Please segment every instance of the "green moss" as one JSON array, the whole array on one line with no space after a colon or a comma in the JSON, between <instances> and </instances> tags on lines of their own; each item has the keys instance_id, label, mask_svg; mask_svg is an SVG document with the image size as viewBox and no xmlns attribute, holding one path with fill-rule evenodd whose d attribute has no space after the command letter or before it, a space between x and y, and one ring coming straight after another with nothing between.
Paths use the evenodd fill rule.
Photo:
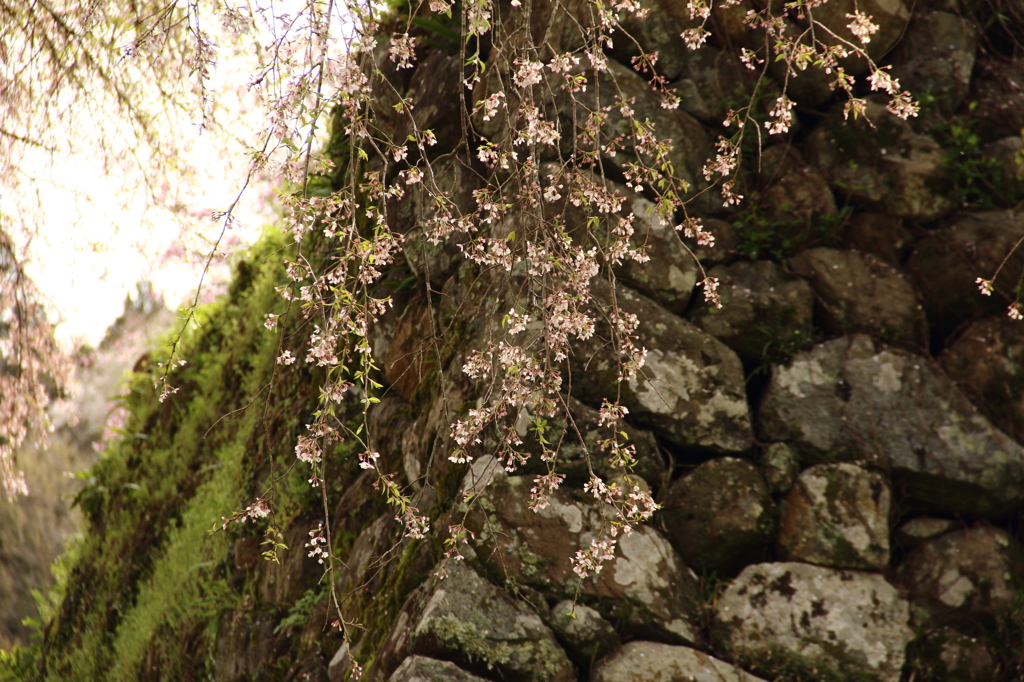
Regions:
<instances>
[{"instance_id":1,"label":"green moss","mask_svg":"<svg viewBox=\"0 0 1024 682\"><path fill-rule=\"evenodd\" d=\"M20 669L33 671L12 679L65 680L204 679L210 671L221 614L239 605L242 594L230 581L232 548L239 533L263 531L247 527L211 533L220 520L248 504L267 479L271 458L292 459L290 446L301 424L293 410L316 405L308 370L280 373L274 389L278 403L265 397L277 363L278 337L262 328L266 312L282 312L283 302L274 288L284 279L281 263L284 238L270 233L236 266L236 275L227 296L196 311L194 322L179 341L180 355L189 362L169 379L181 391L161 404L153 388L153 374L136 374L123 401L130 413L124 436L110 447L88 474L77 500L87 519L88 529L53 597L56 611L39 649L9 655L0 667L7 676ZM278 509L285 517L309 506L305 472L296 467L276 483Z\"/></svg>"}]
</instances>

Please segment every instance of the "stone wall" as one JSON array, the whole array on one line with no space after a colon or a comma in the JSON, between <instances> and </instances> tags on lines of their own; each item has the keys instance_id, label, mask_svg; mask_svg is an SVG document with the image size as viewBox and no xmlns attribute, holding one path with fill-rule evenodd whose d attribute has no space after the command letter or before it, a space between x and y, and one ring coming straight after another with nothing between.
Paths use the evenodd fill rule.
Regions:
<instances>
[{"instance_id":1,"label":"stone wall","mask_svg":"<svg viewBox=\"0 0 1024 682\"><path fill-rule=\"evenodd\" d=\"M843 119L842 105L813 70L798 76L790 95L800 104L795 132L745 159L744 204L729 211L704 197L692 206L718 239L714 249L692 247L720 283L721 310L693 296L697 270L679 242L650 216L651 198L618 183L623 159L607 159L607 184L620 193L653 260L644 267L620 267L616 285L600 292L640 318L639 334L649 352L644 372L623 385L627 437L637 448L637 466L621 482L652 491L662 507L651 523L619 539L614 557L595 575L579 581L570 561L607 527L610 510L581 490L589 474L586 451L608 436L596 412L616 372L597 341L574 346L576 370L564 399L573 418L547 424L566 482L537 513L529 508L534 476L546 470L537 456L509 475L482 442L471 465L449 462L451 421L476 404L482 390L459 370L489 333L502 300L487 272L463 259L456 245L434 245L422 238L430 205L413 189L390 208L391 228L407 237L405 256L387 275L396 304L371 332L386 389L369 418L374 445L436 529L426 540L408 540L373 488L374 476L333 458L329 500L342 567L334 585L352 633L350 645L329 625L328 590L302 545L323 514L317 503L294 493L278 563L260 562L264 527L236 529L201 544L186 577L156 579L178 546L178 531L147 520L148 539L115 535L116 522L156 508L187 529L194 498L223 452L186 434L185 425L222 439L251 490L266 480L268 461L292 462L295 413L305 420L315 404L313 371L289 369L264 442L251 425L223 437L224 424L186 402L184 408L140 406L138 420L191 464L161 468L123 448L124 467L105 474L112 482L179 471L178 502L154 506L110 492L90 513L92 536L136 552L125 590L101 620L95 591L105 549L85 552L39 658L42 671L102 670L111 659L140 679L346 680L357 662L370 681L513 680L1012 680L1024 678L1024 523L1024 323L1006 317L1024 269L1024 250L1009 256L990 297L981 297L975 279L989 278L1024 233L1019 155L1024 117L1024 57L985 16L987 4L867 2L884 28L875 55L923 102L922 116L905 123L869 99L870 123ZM651 2L647 22L633 28L647 50L657 49L683 101L679 111L667 111L628 67L630 51L611 53L615 74L636 98L633 107L678 142L672 165L696 184L728 102L750 96L752 84L735 53L749 39L729 12L716 12L717 42L694 54L683 48L671 2ZM247 305L275 284L245 264L224 307L195 341L197 352L227 359L183 388L181 401L207 400L223 415L252 403L277 350L251 340L262 332ZM438 136L437 182L456 204L472 205L472 191L489 171L460 150L460 62L424 29L419 67L395 80L417 94L416 124ZM197 602L177 609L161 602L158 585L193 585ZM468 529L459 561L444 561L446 529L459 522ZM538 455L546 446L526 425L517 432L526 451ZM383 88L377 99L397 140L407 133L388 111ZM107 639L79 635L85 623L108 623ZM130 641L125 630L140 622L146 634ZM592 467L604 476L612 469L595 458Z\"/></svg>"}]
</instances>

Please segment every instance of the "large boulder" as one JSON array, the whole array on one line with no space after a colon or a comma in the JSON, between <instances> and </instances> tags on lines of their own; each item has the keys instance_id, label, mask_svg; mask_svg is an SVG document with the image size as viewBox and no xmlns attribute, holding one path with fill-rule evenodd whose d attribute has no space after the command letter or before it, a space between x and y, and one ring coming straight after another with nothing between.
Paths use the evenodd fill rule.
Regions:
<instances>
[{"instance_id":1,"label":"large boulder","mask_svg":"<svg viewBox=\"0 0 1024 682\"><path fill-rule=\"evenodd\" d=\"M476 459L467 475L465 491L476 498L466 518L466 526L474 535L469 541L479 559L499 578L540 591L550 599L573 599L578 594L591 601L602 616L617 622L628 633L682 643L699 643L701 638L694 623L697 594L697 577L686 567L670 544L653 527L641 526L631 533L619 536L614 557L599 572L581 580L574 571L572 561L577 552L589 550L592 542L604 538L615 518L612 508L587 496L560 488L549 496L547 505L534 511L530 506L534 477L508 476L493 458L486 456Z\"/></svg>"},{"instance_id":2,"label":"large boulder","mask_svg":"<svg viewBox=\"0 0 1024 682\"><path fill-rule=\"evenodd\" d=\"M656 163L654 156L637 150L635 123L650 122L653 126L653 136L659 140L671 140L671 147L663 159L672 165L672 177L689 184L691 190L681 199L694 198L691 208L703 215L721 210L722 202L717 192L696 193L707 186L702 169L712 151L711 140L700 123L682 110L664 108L664 98L653 91L648 82L633 70L610 59L606 70L597 74L590 67L580 72L590 83L585 91L574 93L558 90L561 74L550 75L552 89L555 93L554 110L544 113L551 120L558 116L560 129L565 131L586 129L591 112L616 104L619 94L629 105L633 112L631 117L623 116L621 107L615 106L604 116L601 134L608 148L601 157L605 170L612 169L615 174L622 174L639 161L649 165ZM567 153L572 153L574 142L571 135L564 135L561 141ZM614 154L610 153L613 146L618 146ZM600 101L597 92L602 93Z\"/></svg>"},{"instance_id":3,"label":"large boulder","mask_svg":"<svg viewBox=\"0 0 1024 682\"><path fill-rule=\"evenodd\" d=\"M945 216L956 208L951 198L952 180L946 161L946 153L932 137L914 132L910 124L887 112L885 101L871 96L867 101L865 114L870 123L862 117L857 120L845 120L840 109L834 110L807 138L808 159L822 171L832 187L860 209L885 212L897 218L906 218L920 222L930 222Z\"/></svg>"},{"instance_id":4,"label":"large boulder","mask_svg":"<svg viewBox=\"0 0 1024 682\"><path fill-rule=\"evenodd\" d=\"M810 43L807 28L812 19L815 24L814 38L826 47L843 44L861 46L876 64L900 39L910 17L908 6L901 0L831 0L803 13L793 21L787 19L785 33L791 39L801 36L804 44ZM819 65L810 65L805 69L787 68L786 62L772 59L769 65L772 73L778 83L786 83L789 96L797 103L811 107L822 105L833 93L834 71L828 73ZM866 46L849 30L850 15L858 9L869 15L879 28ZM867 60L852 55L839 61L848 74L858 76L868 72ZM783 2L772 2L777 10L781 10ZM756 49L759 44L747 45Z\"/></svg>"},{"instance_id":5,"label":"large boulder","mask_svg":"<svg viewBox=\"0 0 1024 682\"><path fill-rule=\"evenodd\" d=\"M636 462L629 473L653 484L659 484L668 470L660 448L652 433L638 429L623 421L615 425L601 425L599 411L584 404L570 396L564 396L567 412L545 420L543 436L549 450L557 449L557 471L565 477L565 483L579 487L589 481L591 471L607 481L625 474L621 467L616 467L602 447L602 441L610 439L615 431L619 432L620 440L635 448L634 455ZM529 406L523 406L515 425L517 435L524 441L519 451L530 456L527 461L515 473L535 475L547 473L548 463L542 460L543 447ZM485 446L497 446L496 442L486 439Z\"/></svg>"},{"instance_id":6,"label":"large boulder","mask_svg":"<svg viewBox=\"0 0 1024 682\"><path fill-rule=\"evenodd\" d=\"M706 45L693 54L685 63L678 79L671 85L680 99L680 109L707 125L716 127L722 124L730 108L747 105L757 86L756 74L745 67L734 52ZM774 102L782 90L771 81L761 81L759 93L764 95L762 102L755 101L755 107L766 113Z\"/></svg>"},{"instance_id":7,"label":"large boulder","mask_svg":"<svg viewBox=\"0 0 1024 682\"><path fill-rule=\"evenodd\" d=\"M809 279L815 293L822 326L832 334L866 333L886 342L919 351L927 345L927 323L923 308L912 285L894 268L869 255L821 247L803 251L792 260L795 271Z\"/></svg>"},{"instance_id":8,"label":"large boulder","mask_svg":"<svg viewBox=\"0 0 1024 682\"><path fill-rule=\"evenodd\" d=\"M1019 56L1009 59L1001 55L986 56L983 50L976 62L968 101L977 103L969 115L974 124L972 130L982 142L989 142L1005 137L1019 135L1024 126L1024 74L1024 58Z\"/></svg>"},{"instance_id":9,"label":"large boulder","mask_svg":"<svg viewBox=\"0 0 1024 682\"><path fill-rule=\"evenodd\" d=\"M969 529L954 531L924 542L909 552L899 570L899 579L913 599L933 614L941 623L994 623L997 613L1008 608L1014 601L1014 586L1024 575L1024 553L1018 541L1003 530L983 524L977 524Z\"/></svg>"},{"instance_id":10,"label":"large boulder","mask_svg":"<svg viewBox=\"0 0 1024 682\"><path fill-rule=\"evenodd\" d=\"M708 272L709 276L718 278L718 292L723 307L718 308L703 300L698 302L689 316L691 322L732 349L747 363L758 364L779 356L785 356L810 343L813 300L811 288L805 280L789 275L778 265L770 261L742 261L729 265L716 266Z\"/></svg>"},{"instance_id":11,"label":"large boulder","mask_svg":"<svg viewBox=\"0 0 1024 682\"><path fill-rule=\"evenodd\" d=\"M948 334L969 318L987 314L1005 314L1007 304L1014 299L1013 291L1024 270L1024 248L1010 254L1014 245L1024 234L1024 220L1010 211L998 210L958 214L947 226L918 241L907 263L907 268L923 295L929 320L943 335ZM991 279L1002 262L1008 258L994 284L994 295L982 296L976 279Z\"/></svg>"},{"instance_id":12,"label":"large boulder","mask_svg":"<svg viewBox=\"0 0 1024 682\"><path fill-rule=\"evenodd\" d=\"M434 229L434 221L450 218L455 221L473 213L478 207L472 193L482 185L479 174L472 171L466 158L456 155L448 155L432 162L429 173L424 174L422 182L407 186L405 197L389 207L389 226L405 236L404 252L407 266L421 282L430 284L431 288L438 289L458 268L466 259L459 246L469 238L468 234L460 232L452 233L436 244L429 241Z\"/></svg>"},{"instance_id":13,"label":"large boulder","mask_svg":"<svg viewBox=\"0 0 1024 682\"><path fill-rule=\"evenodd\" d=\"M618 649L620 645L619 637L611 623L602 617L598 611L583 604L576 603L571 600L563 600L553 607L550 620L550 625L573 659L579 664L589 664Z\"/></svg>"},{"instance_id":14,"label":"large boulder","mask_svg":"<svg viewBox=\"0 0 1024 682\"><path fill-rule=\"evenodd\" d=\"M677 80L687 63L694 58L696 53L683 47L679 38L683 30L699 24L700 20L692 21L684 5L663 0L640 0L641 15L627 10L619 11L619 21L625 35L617 32L614 36L614 47L610 54L624 64L631 64L638 59L641 52L648 54L657 53L656 61L652 69L647 70L648 75L652 71L670 81Z\"/></svg>"},{"instance_id":15,"label":"large boulder","mask_svg":"<svg viewBox=\"0 0 1024 682\"><path fill-rule=\"evenodd\" d=\"M690 648L645 641L635 641L626 645L614 655L601 662L591 677L591 682L670 682L686 680L690 682L757 682L761 679L725 662Z\"/></svg>"},{"instance_id":16,"label":"large boulder","mask_svg":"<svg viewBox=\"0 0 1024 682\"><path fill-rule=\"evenodd\" d=\"M925 125L938 122L953 115L968 93L978 45L978 29L970 20L947 12L933 11L914 15L901 39L890 56L892 76L898 78L902 89L910 91L922 104L922 114Z\"/></svg>"},{"instance_id":17,"label":"large boulder","mask_svg":"<svg viewBox=\"0 0 1024 682\"><path fill-rule=\"evenodd\" d=\"M885 570L889 561L889 538L888 517L892 496L883 477L848 463L815 465L803 471L783 502L778 540L779 554L783 560L800 561L838 568Z\"/></svg>"},{"instance_id":18,"label":"large boulder","mask_svg":"<svg viewBox=\"0 0 1024 682\"><path fill-rule=\"evenodd\" d=\"M661 516L667 538L688 564L698 570L733 576L748 564L764 560L771 542L775 525L774 507L768 487L759 471L748 461L728 457L709 460L675 482L664 496Z\"/></svg>"},{"instance_id":19,"label":"large boulder","mask_svg":"<svg viewBox=\"0 0 1024 682\"><path fill-rule=\"evenodd\" d=\"M589 339L574 344L576 366L585 369L572 374L572 393L581 400L597 402L621 394L621 403L629 408L629 419L636 425L650 430L679 446L727 454L746 452L753 442L742 364L734 352L715 338L673 314L646 297L626 287L615 288L615 299L622 313L635 316L639 323L636 333L647 352L645 363L635 375L617 386L619 366L610 343L611 335L603 314L599 316L596 333ZM611 300L610 288L596 281L592 286L596 299L606 302Z\"/></svg>"},{"instance_id":20,"label":"large boulder","mask_svg":"<svg viewBox=\"0 0 1024 682\"><path fill-rule=\"evenodd\" d=\"M915 237L901 219L879 212L858 212L852 216L845 230L845 241L850 247L873 256L891 265L898 265L905 261Z\"/></svg>"},{"instance_id":21,"label":"large boulder","mask_svg":"<svg viewBox=\"0 0 1024 682\"><path fill-rule=\"evenodd\" d=\"M412 654L451 661L467 671L486 677L498 675L504 678L535 682L570 682L576 679L573 666L550 630L535 612L483 578L461 562L451 562L447 568L447 577L442 579L435 575L408 598L377 655L383 662L377 664L387 672L386 660L400 661Z\"/></svg>"},{"instance_id":22,"label":"large boulder","mask_svg":"<svg viewBox=\"0 0 1024 682\"><path fill-rule=\"evenodd\" d=\"M834 675L841 679L856 673L863 679L875 679L881 682L898 682L905 657L905 647L915 637L908 624L910 614L909 603L881 575L856 571L844 571L799 563L781 562L748 566L718 599L715 609L715 646L734 659L750 662L754 670L770 676L784 670Z\"/></svg>"},{"instance_id":23,"label":"large boulder","mask_svg":"<svg viewBox=\"0 0 1024 682\"><path fill-rule=\"evenodd\" d=\"M941 358L943 368L993 421L998 426L1024 445L1024 367L1020 364L1024 354L1024 324L1003 314L976 322L966 329Z\"/></svg>"},{"instance_id":24,"label":"large boulder","mask_svg":"<svg viewBox=\"0 0 1024 682\"><path fill-rule=\"evenodd\" d=\"M966 635L949 628L942 628L929 632L919 641L912 669L928 682L993 682L996 678L997 665L992 655L979 637Z\"/></svg>"},{"instance_id":25,"label":"large boulder","mask_svg":"<svg viewBox=\"0 0 1024 682\"><path fill-rule=\"evenodd\" d=\"M1024 449L985 419L948 377L937 370L928 360L899 350L877 350L869 337L859 335L826 342L796 356L788 365L775 365L759 411L759 430L763 440L788 442L807 463L861 460L891 472L895 486L919 507L983 518L1002 515L1018 504L1024 491Z\"/></svg>"}]
</instances>

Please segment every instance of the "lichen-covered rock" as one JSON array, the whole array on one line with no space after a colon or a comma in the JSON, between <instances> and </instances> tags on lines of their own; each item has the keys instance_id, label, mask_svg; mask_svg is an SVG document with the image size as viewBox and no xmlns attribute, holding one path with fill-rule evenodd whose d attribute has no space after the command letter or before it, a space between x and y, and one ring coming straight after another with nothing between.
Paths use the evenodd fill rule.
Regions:
<instances>
[{"instance_id":1,"label":"lichen-covered rock","mask_svg":"<svg viewBox=\"0 0 1024 682\"><path fill-rule=\"evenodd\" d=\"M795 271L809 279L814 291L822 325L832 334L867 333L886 342L916 350L926 346L927 323L923 309L911 284L894 268L868 255L822 247L804 250L792 260Z\"/></svg>"},{"instance_id":2,"label":"lichen-covered rock","mask_svg":"<svg viewBox=\"0 0 1024 682\"><path fill-rule=\"evenodd\" d=\"M977 321L966 329L942 357L943 368L993 421L998 426L1020 443L1024 445L1024 330L1020 321L1011 320L1006 314Z\"/></svg>"},{"instance_id":3,"label":"lichen-covered rock","mask_svg":"<svg viewBox=\"0 0 1024 682\"><path fill-rule=\"evenodd\" d=\"M678 79L672 85L680 99L680 109L707 125L718 126L725 120L730 101L748 101L753 92L756 79L733 52L719 49L710 45L706 45L692 54L684 64ZM774 83L762 81L761 86L765 99L774 102L780 91ZM682 8L677 3L666 3Z\"/></svg>"},{"instance_id":4,"label":"lichen-covered rock","mask_svg":"<svg viewBox=\"0 0 1024 682\"><path fill-rule=\"evenodd\" d=\"M975 122L972 129L982 142L988 142L1009 136L1019 135L1024 123L1024 57L1007 58L1002 55L986 56L983 50L977 57L968 100L978 104L970 113L971 120Z\"/></svg>"},{"instance_id":5,"label":"lichen-covered rock","mask_svg":"<svg viewBox=\"0 0 1024 682\"><path fill-rule=\"evenodd\" d=\"M1016 204L1019 198L1024 196L1024 138L1019 134L994 141L984 146L982 150L982 156L993 161L996 169L995 182L998 186L993 189L1003 205Z\"/></svg>"},{"instance_id":6,"label":"lichen-covered rock","mask_svg":"<svg viewBox=\"0 0 1024 682\"><path fill-rule=\"evenodd\" d=\"M571 600L562 600L552 610L550 625L573 659L580 663L588 664L618 649L620 645L620 640L612 625L594 609L582 604L575 603Z\"/></svg>"},{"instance_id":7,"label":"lichen-covered rock","mask_svg":"<svg viewBox=\"0 0 1024 682\"><path fill-rule=\"evenodd\" d=\"M870 254L891 265L901 264L909 253L915 236L904 226L902 220L885 213L873 212L858 212L852 216L845 232L846 241L849 246L862 252Z\"/></svg>"},{"instance_id":8,"label":"lichen-covered rock","mask_svg":"<svg viewBox=\"0 0 1024 682\"><path fill-rule=\"evenodd\" d=\"M472 213L477 207L473 192L481 186L480 175L472 171L466 158L453 154L432 162L431 173L425 175L422 182L407 187L404 199L389 207L389 225L405 237L406 245L403 251L406 264L422 283L430 282L432 288L439 289L466 259L459 246L468 239L468 235L457 231L436 245L428 239L434 220L449 217L454 221Z\"/></svg>"},{"instance_id":9,"label":"lichen-covered rock","mask_svg":"<svg viewBox=\"0 0 1024 682\"><path fill-rule=\"evenodd\" d=\"M402 663L388 679L388 682L486 682L485 679L472 674L447 661L443 661L422 656L415 655L407 658Z\"/></svg>"},{"instance_id":10,"label":"lichen-covered rock","mask_svg":"<svg viewBox=\"0 0 1024 682\"><path fill-rule=\"evenodd\" d=\"M887 112L884 100L868 97L865 114L877 128L872 129L864 119L845 121L840 107L807 137L808 157L825 175L833 189L846 196L853 205L861 209L886 212L892 216L926 222L937 220L956 208L951 198L952 180L946 162L946 153L932 137L914 132L908 123Z\"/></svg>"},{"instance_id":11,"label":"lichen-covered rock","mask_svg":"<svg viewBox=\"0 0 1024 682\"><path fill-rule=\"evenodd\" d=\"M911 92L924 103L921 114L926 126L953 114L968 93L978 45L978 29L969 19L945 12L934 11L916 14L911 20L904 35L890 56L893 76L899 79L901 87Z\"/></svg>"},{"instance_id":12,"label":"lichen-covered rock","mask_svg":"<svg viewBox=\"0 0 1024 682\"><path fill-rule=\"evenodd\" d=\"M969 636L948 628L943 628L927 633L916 645L917 651L912 669L926 682L992 682L996 671L995 661L985 645L976 637Z\"/></svg>"},{"instance_id":13,"label":"lichen-covered rock","mask_svg":"<svg viewBox=\"0 0 1024 682\"><path fill-rule=\"evenodd\" d=\"M554 111L546 112L546 117L554 119L557 114L562 130L583 129L591 112L599 109L596 92L621 94L622 98L631 103L634 121L641 122L647 120L654 124L654 134L660 140L671 139L672 147L665 157L672 164L674 177L689 184L692 190L681 198L694 198L691 208L702 214L721 210L721 198L717 192L706 192L696 197L696 192L708 186L703 176L703 166L712 150L711 142L702 125L683 110L663 108L664 99L653 91L647 81L632 69L609 59L607 70L597 74L590 68L581 71L590 84L586 91L570 94L560 88L562 74L550 76L555 98ZM604 120L601 137L606 140L620 139L622 146L614 155L602 154L602 161L606 168L614 168L616 173L622 173L637 161L633 123L622 115L619 107L613 107ZM573 141L564 135L562 142L568 152ZM654 158L644 156L644 162L652 165ZM601 105L606 107L608 103L602 97Z\"/></svg>"},{"instance_id":14,"label":"lichen-covered rock","mask_svg":"<svg viewBox=\"0 0 1024 682\"><path fill-rule=\"evenodd\" d=\"M983 619L991 623L998 612L1009 607L1014 598L1014 583L1024 576L1024 550L1006 531L983 524L977 524L970 529L954 531L925 542L909 552L899 570L900 581L914 600L929 610L940 622L949 623L977 621Z\"/></svg>"},{"instance_id":15,"label":"lichen-covered rock","mask_svg":"<svg viewBox=\"0 0 1024 682\"><path fill-rule=\"evenodd\" d=\"M544 204L545 214L549 219L561 221L570 235L584 243L595 241L603 245L609 240L608 227L622 226L621 220L629 221L629 228L633 231L629 241L636 250L645 254L649 260L641 263L628 256L612 263L612 269L618 279L655 300L673 313L682 314L690 302L700 271L696 259L704 254L696 252L692 239L682 240L674 216L665 217L658 214L656 205L638 192L624 185L587 173L586 178L621 199L622 203L620 210L609 214L609 221L592 222L594 207L585 203L577 207L572 196ZM725 222L712 219L704 224L716 238L721 232L726 242L730 241L728 230L732 227ZM545 182L559 182L558 173L561 167L555 164L545 166Z\"/></svg>"},{"instance_id":16,"label":"lichen-covered rock","mask_svg":"<svg viewBox=\"0 0 1024 682\"><path fill-rule=\"evenodd\" d=\"M689 304L699 272L695 259L683 246L673 224L666 224L655 214L655 204L634 193L625 206L634 215L632 243L638 248L643 248L650 257L650 262L641 263L628 259L615 269L617 275L626 283L643 292L672 312L681 315Z\"/></svg>"},{"instance_id":17,"label":"lichen-covered rock","mask_svg":"<svg viewBox=\"0 0 1024 682\"><path fill-rule=\"evenodd\" d=\"M943 519L926 516L921 516L908 520L897 527L894 533L894 538L897 542L905 547L915 547L925 541L942 535L956 528L959 523L951 519Z\"/></svg>"},{"instance_id":18,"label":"lichen-covered rock","mask_svg":"<svg viewBox=\"0 0 1024 682\"><path fill-rule=\"evenodd\" d=\"M599 317L595 336L574 343L575 363L586 370L575 372L572 377L572 393L582 401L599 404L601 400L616 396L621 388L622 404L628 407L630 421L680 446L727 454L748 451L753 441L742 364L734 352L715 338L668 311L646 297L626 287L616 287L616 301L623 313L635 315L639 323L637 332L648 352L642 370L618 387L619 365L614 358L607 324ZM608 285L594 281L592 290L599 301L610 301Z\"/></svg>"},{"instance_id":19,"label":"lichen-covered rock","mask_svg":"<svg viewBox=\"0 0 1024 682\"><path fill-rule=\"evenodd\" d=\"M745 460L727 457L710 460L675 482L664 497L661 519L666 529L666 536L687 563L698 570L734 576L746 565L764 560L774 532L774 507L767 485L757 468Z\"/></svg>"},{"instance_id":20,"label":"lichen-covered rock","mask_svg":"<svg viewBox=\"0 0 1024 682\"><path fill-rule=\"evenodd\" d=\"M635 641L627 644L613 656L601 662L592 675L591 682L670 682L686 680L690 682L759 682L759 678L716 658L690 648L645 641Z\"/></svg>"},{"instance_id":21,"label":"lichen-covered rock","mask_svg":"<svg viewBox=\"0 0 1024 682\"><path fill-rule=\"evenodd\" d=\"M819 464L803 471L783 502L778 540L780 558L789 561L800 561L838 568L883 570L889 563L889 540L888 517L891 501L889 488L882 476L852 464Z\"/></svg>"},{"instance_id":22,"label":"lichen-covered rock","mask_svg":"<svg viewBox=\"0 0 1024 682\"><path fill-rule=\"evenodd\" d=\"M884 682L898 682L905 657L905 647L915 637L909 626L909 604L880 575L856 571L845 571L799 563L781 562L748 566L718 600L715 610L715 646L735 659L752 662L755 670L770 675L782 669L827 672L844 678L854 672Z\"/></svg>"},{"instance_id":23,"label":"lichen-covered rock","mask_svg":"<svg viewBox=\"0 0 1024 682\"><path fill-rule=\"evenodd\" d=\"M786 274L780 266L770 261L742 261L730 265L714 267L708 272L709 276L718 278L722 308L718 308L702 300L696 304L689 316L690 321L731 348L746 362L758 363L776 355L787 354L809 342L811 338L813 294L806 281Z\"/></svg>"},{"instance_id":24,"label":"lichen-covered rock","mask_svg":"<svg viewBox=\"0 0 1024 682\"><path fill-rule=\"evenodd\" d=\"M952 381L923 358L896 350L877 351L869 337L860 335L828 341L794 357L788 365L775 365L759 410L759 430L763 440L788 442L806 462L864 461L890 471L894 481L918 507L981 517L1000 516L1018 503L1024 491L1024 450L982 416Z\"/></svg>"},{"instance_id":25,"label":"lichen-covered rock","mask_svg":"<svg viewBox=\"0 0 1024 682\"><path fill-rule=\"evenodd\" d=\"M467 475L465 490L479 496L465 523L473 533L470 542L479 558L500 578L538 590L550 599L572 599L578 594L596 600L592 605L605 617L618 622L627 633L681 643L700 643L701 637L693 623L697 591L697 578L683 563L670 544L654 529L646 525L618 538L615 555L600 572L580 582L571 562L577 551L586 550L608 530L614 512L588 495L577 494L561 489L550 496L548 505L534 512L529 506L534 477L508 476L494 459L487 456L476 459Z\"/></svg>"},{"instance_id":26,"label":"lichen-covered rock","mask_svg":"<svg viewBox=\"0 0 1024 682\"><path fill-rule=\"evenodd\" d=\"M501 675L506 678L534 682L569 682L575 680L573 666L550 630L535 612L480 576L472 569L458 562L448 564L448 577L441 579L435 576L411 595L397 617L378 655L397 661L413 654L452 661L465 670L485 676Z\"/></svg>"},{"instance_id":27,"label":"lichen-covered rock","mask_svg":"<svg viewBox=\"0 0 1024 682\"><path fill-rule=\"evenodd\" d=\"M589 481L591 470L606 481L623 475L623 469L613 467L606 451L602 450L600 442L613 436L612 425L600 425L598 411L569 396L564 396L571 422L562 414L546 420L544 435L549 449L557 447L558 457L558 472L565 476L565 484L579 487ZM619 423L613 429L625 434L625 442L634 447L636 463L630 473L651 484L658 485L668 470L660 448L652 433L635 428L627 423ZM545 474L549 465L539 457L543 451L529 407L523 407L515 426L518 436L524 441L519 450L532 456L516 473L522 474Z\"/></svg>"},{"instance_id":28,"label":"lichen-covered rock","mask_svg":"<svg viewBox=\"0 0 1024 682\"><path fill-rule=\"evenodd\" d=\"M617 35L611 55L624 64L631 64L641 51L648 54L657 52L657 60L654 66L655 72L669 81L677 80L686 63L699 53L686 49L681 49L680 33L688 27L699 25L701 20L692 21L684 5L658 0L641 0L638 4L644 14L642 18L629 11L620 11L619 20L623 31L631 36Z\"/></svg>"},{"instance_id":29,"label":"lichen-covered rock","mask_svg":"<svg viewBox=\"0 0 1024 682\"><path fill-rule=\"evenodd\" d=\"M773 493L780 494L785 494L791 489L799 473L799 463L796 455L789 446L784 443L772 443L762 455L760 463L761 472Z\"/></svg>"},{"instance_id":30,"label":"lichen-covered rock","mask_svg":"<svg viewBox=\"0 0 1024 682\"><path fill-rule=\"evenodd\" d=\"M818 228L827 223L835 223L838 213L833 193L828 183L816 168L800 163L782 173L761 195L761 204L773 226L777 226L795 244L802 244L819 236Z\"/></svg>"},{"instance_id":31,"label":"lichen-covered rock","mask_svg":"<svg viewBox=\"0 0 1024 682\"><path fill-rule=\"evenodd\" d=\"M879 29L864 48L873 61L877 62L898 42L910 16L908 6L901 0L833 0L813 8L812 13L815 24L821 24L814 35L815 40L828 45L851 44L862 45L849 29L849 15L858 9L868 14ZM827 101L833 91L831 85L835 80L835 73L826 73L822 67L815 65L800 70L788 69L793 74L787 78L787 69L784 61L771 60L769 67L776 81L787 85L787 92L794 101L805 106L818 106ZM840 60L840 64L848 74L856 76L866 73L868 69L867 60L851 56ZM805 44L809 42L806 29L807 19L802 17L799 22L786 20L785 35L790 39L801 37ZM747 47L754 49L762 47L763 40L747 40ZM749 32L760 38L759 32Z\"/></svg>"},{"instance_id":32,"label":"lichen-covered rock","mask_svg":"<svg viewBox=\"0 0 1024 682\"><path fill-rule=\"evenodd\" d=\"M1012 247L1024 234L1024 221L1009 211L981 211L956 215L945 228L935 232L917 242L906 266L924 297L929 321L944 334L951 332L965 320L980 314L1006 314L1006 305L1014 299L1013 289L1024 271L1024 249L1011 254ZM1010 255L994 284L994 296L981 296L976 278L990 279L1007 255Z\"/></svg>"}]
</instances>

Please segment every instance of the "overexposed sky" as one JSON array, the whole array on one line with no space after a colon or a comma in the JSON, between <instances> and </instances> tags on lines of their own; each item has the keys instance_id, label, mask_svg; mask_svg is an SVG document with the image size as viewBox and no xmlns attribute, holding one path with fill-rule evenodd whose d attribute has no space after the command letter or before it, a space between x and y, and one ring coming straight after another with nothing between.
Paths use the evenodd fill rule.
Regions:
<instances>
[{"instance_id":1,"label":"overexposed sky","mask_svg":"<svg viewBox=\"0 0 1024 682\"><path fill-rule=\"evenodd\" d=\"M208 83L209 92L217 93L212 113L220 124L200 132L198 111L182 113L165 131L182 150L182 166L195 169L195 175L184 177L171 168L161 192L177 201L179 210L174 213L152 206L150 195L141 184L141 175L127 166L123 176L105 171L102 160L88 151L89 132L105 130L105 126L87 120L77 121L79 154L53 157L28 150L18 164L24 178L35 178L13 189L24 196L12 196L12 190L0 188L0 211L14 217L31 191L39 200L42 212L32 216L18 242L27 245L24 256L26 270L46 298L52 319L59 322L56 334L69 350L84 342L97 346L111 322L122 312L125 296L135 292L138 281L147 280L172 310L193 302L205 261L223 227L210 216L229 207L246 181L251 147L257 147L267 119L258 89L248 88L258 64L251 46L267 44L289 15L293 18L304 4L303 0L259 0L249 5L261 34L236 42L210 16L205 25L220 45ZM265 224L278 221L270 182L251 184L234 214L236 221L226 234L221 251L227 255L255 241ZM204 285L204 300L220 289L229 271L221 257ZM123 158L138 152L129 133L120 141ZM340 37L344 24L338 13L331 31ZM333 42L331 50L344 50L340 42Z\"/></svg>"}]
</instances>

